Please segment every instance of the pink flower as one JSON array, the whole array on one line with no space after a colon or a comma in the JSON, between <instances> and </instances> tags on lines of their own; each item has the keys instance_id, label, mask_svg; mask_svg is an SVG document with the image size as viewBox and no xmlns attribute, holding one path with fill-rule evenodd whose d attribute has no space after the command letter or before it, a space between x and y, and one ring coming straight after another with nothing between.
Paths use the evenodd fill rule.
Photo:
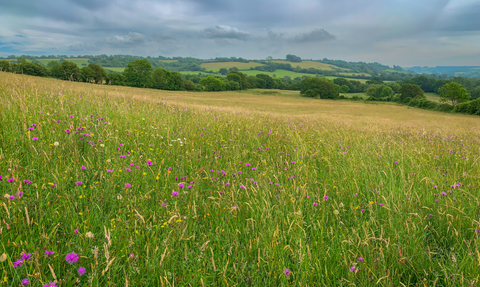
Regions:
<instances>
[{"instance_id":1,"label":"pink flower","mask_svg":"<svg viewBox=\"0 0 480 287\"><path fill-rule=\"evenodd\" d=\"M123 186L125 186L125 188L130 188L131 186L131 184L127 183Z\"/></svg>"},{"instance_id":2,"label":"pink flower","mask_svg":"<svg viewBox=\"0 0 480 287\"><path fill-rule=\"evenodd\" d=\"M312 204L314 207L318 206L318 203L317 202L313 202Z\"/></svg>"},{"instance_id":3,"label":"pink flower","mask_svg":"<svg viewBox=\"0 0 480 287\"><path fill-rule=\"evenodd\" d=\"M174 191L170 194L172 194L172 196L177 196L180 194L178 192Z\"/></svg>"},{"instance_id":4,"label":"pink flower","mask_svg":"<svg viewBox=\"0 0 480 287\"><path fill-rule=\"evenodd\" d=\"M287 277L291 272L289 269L285 268L284 272Z\"/></svg>"}]
</instances>

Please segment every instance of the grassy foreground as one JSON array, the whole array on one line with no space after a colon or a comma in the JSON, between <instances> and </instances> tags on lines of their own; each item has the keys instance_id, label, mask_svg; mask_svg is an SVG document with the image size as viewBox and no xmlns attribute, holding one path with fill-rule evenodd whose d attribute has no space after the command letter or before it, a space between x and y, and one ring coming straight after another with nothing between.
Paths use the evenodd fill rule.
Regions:
<instances>
[{"instance_id":1,"label":"grassy foreground","mask_svg":"<svg viewBox=\"0 0 480 287\"><path fill-rule=\"evenodd\" d=\"M298 98L292 95L265 95L259 90L250 93L188 93L109 87L0 73L0 243L1 286L19 286L28 279L30 286L75 286L336 286L470 286L478 284L480 272L479 174L478 117L437 113L385 104L380 105Z\"/></svg>"}]
</instances>

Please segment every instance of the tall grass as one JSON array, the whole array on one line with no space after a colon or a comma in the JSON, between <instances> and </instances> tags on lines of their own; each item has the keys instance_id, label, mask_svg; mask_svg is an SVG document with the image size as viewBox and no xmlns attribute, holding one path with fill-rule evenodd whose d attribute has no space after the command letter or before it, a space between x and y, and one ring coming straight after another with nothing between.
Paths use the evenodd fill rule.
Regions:
<instances>
[{"instance_id":1,"label":"tall grass","mask_svg":"<svg viewBox=\"0 0 480 287\"><path fill-rule=\"evenodd\" d=\"M63 286L154 286L373 286L468 286L478 284L479 268L479 190L478 137L475 133L411 127L375 124L356 125L330 121L315 117L285 117L241 110L193 108L157 98L142 100L134 98L135 88L122 90L133 93L113 96L91 85L56 86L54 81L11 75L0 79L0 191L2 198L0 213L0 266L3 286L18 286L27 278L34 287L56 282ZM67 262L66 255L76 253L79 260ZM79 267L85 267L86 274L79 275Z\"/></svg>"}]
</instances>

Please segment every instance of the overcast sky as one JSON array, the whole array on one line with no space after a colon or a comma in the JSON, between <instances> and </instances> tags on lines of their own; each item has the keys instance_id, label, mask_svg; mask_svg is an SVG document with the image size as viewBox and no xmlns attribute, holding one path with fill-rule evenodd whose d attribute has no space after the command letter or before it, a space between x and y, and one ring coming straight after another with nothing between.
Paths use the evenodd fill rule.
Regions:
<instances>
[{"instance_id":1,"label":"overcast sky","mask_svg":"<svg viewBox=\"0 0 480 287\"><path fill-rule=\"evenodd\" d=\"M102 54L126 54L146 56L189 56L207 59L217 57L241 57L250 59L285 58L285 54L294 54L304 58L321 59L325 58L352 61L379 62L385 64L406 66L469 65L480 65L480 0L307 0L82 0L0 0L0 56L28 54L35 55L65 54L69 55Z\"/></svg>"}]
</instances>

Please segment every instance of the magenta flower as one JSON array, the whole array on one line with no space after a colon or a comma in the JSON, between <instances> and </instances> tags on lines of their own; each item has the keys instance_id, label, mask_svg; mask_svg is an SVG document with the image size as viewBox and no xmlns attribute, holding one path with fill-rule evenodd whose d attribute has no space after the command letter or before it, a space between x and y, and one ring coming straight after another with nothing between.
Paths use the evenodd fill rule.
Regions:
<instances>
[{"instance_id":1,"label":"magenta flower","mask_svg":"<svg viewBox=\"0 0 480 287\"><path fill-rule=\"evenodd\" d=\"M65 260L70 264L72 264L78 261L79 258L77 254L72 252L72 253L67 254Z\"/></svg>"},{"instance_id":2,"label":"magenta flower","mask_svg":"<svg viewBox=\"0 0 480 287\"><path fill-rule=\"evenodd\" d=\"M181 188L184 188L184 184L182 183L181 183L177 185Z\"/></svg>"},{"instance_id":3,"label":"magenta flower","mask_svg":"<svg viewBox=\"0 0 480 287\"><path fill-rule=\"evenodd\" d=\"M10 197L9 195L9 200L14 200L15 198L15 196L11 195Z\"/></svg>"},{"instance_id":4,"label":"magenta flower","mask_svg":"<svg viewBox=\"0 0 480 287\"><path fill-rule=\"evenodd\" d=\"M79 181L74 183L77 185L81 185L84 183L80 181Z\"/></svg>"},{"instance_id":5,"label":"magenta flower","mask_svg":"<svg viewBox=\"0 0 480 287\"><path fill-rule=\"evenodd\" d=\"M71 132L71 130L67 129L64 131L68 134L72 133Z\"/></svg>"},{"instance_id":6,"label":"magenta flower","mask_svg":"<svg viewBox=\"0 0 480 287\"><path fill-rule=\"evenodd\" d=\"M362 209L361 208L361 212L364 212L366 210Z\"/></svg>"},{"instance_id":7,"label":"magenta flower","mask_svg":"<svg viewBox=\"0 0 480 287\"><path fill-rule=\"evenodd\" d=\"M130 256L133 260L135 257L134 253L131 253Z\"/></svg>"},{"instance_id":8,"label":"magenta flower","mask_svg":"<svg viewBox=\"0 0 480 287\"><path fill-rule=\"evenodd\" d=\"M241 190L242 189L244 189L246 188L242 185L240 185Z\"/></svg>"},{"instance_id":9,"label":"magenta flower","mask_svg":"<svg viewBox=\"0 0 480 287\"><path fill-rule=\"evenodd\" d=\"M324 199L327 200L328 200L329 197L328 196L324 196Z\"/></svg>"},{"instance_id":10,"label":"magenta flower","mask_svg":"<svg viewBox=\"0 0 480 287\"><path fill-rule=\"evenodd\" d=\"M162 207L167 207L168 203L167 202L163 202L162 205Z\"/></svg>"},{"instance_id":11,"label":"magenta flower","mask_svg":"<svg viewBox=\"0 0 480 287\"><path fill-rule=\"evenodd\" d=\"M479 234L480 236L480 229L476 229L477 234Z\"/></svg>"},{"instance_id":12,"label":"magenta flower","mask_svg":"<svg viewBox=\"0 0 480 287\"><path fill-rule=\"evenodd\" d=\"M10 178L9 177L8 182L12 182L15 181L15 178Z\"/></svg>"},{"instance_id":13,"label":"magenta flower","mask_svg":"<svg viewBox=\"0 0 480 287\"><path fill-rule=\"evenodd\" d=\"M26 253L22 253L21 256L22 260L27 261L30 259L31 259L32 255L31 253L27 253L26 255Z\"/></svg>"},{"instance_id":14,"label":"magenta flower","mask_svg":"<svg viewBox=\"0 0 480 287\"><path fill-rule=\"evenodd\" d=\"M313 202L312 204L314 207L318 206L318 203L317 202Z\"/></svg>"},{"instance_id":15,"label":"magenta flower","mask_svg":"<svg viewBox=\"0 0 480 287\"><path fill-rule=\"evenodd\" d=\"M83 267L79 267L78 271L77 272L79 275L80 276L84 275L86 273L86 269Z\"/></svg>"},{"instance_id":16,"label":"magenta flower","mask_svg":"<svg viewBox=\"0 0 480 287\"><path fill-rule=\"evenodd\" d=\"M357 270L355 266L353 266L350 268L350 272L356 272Z\"/></svg>"},{"instance_id":17,"label":"magenta flower","mask_svg":"<svg viewBox=\"0 0 480 287\"><path fill-rule=\"evenodd\" d=\"M153 164L152 161L148 160L150 161L147 161L147 165L150 166L154 165Z\"/></svg>"},{"instance_id":18,"label":"magenta flower","mask_svg":"<svg viewBox=\"0 0 480 287\"><path fill-rule=\"evenodd\" d=\"M30 184L33 182L29 180L27 180L22 181L26 184Z\"/></svg>"},{"instance_id":19,"label":"magenta flower","mask_svg":"<svg viewBox=\"0 0 480 287\"><path fill-rule=\"evenodd\" d=\"M364 261L363 257L359 257L358 260L358 261L363 262Z\"/></svg>"},{"instance_id":20,"label":"magenta flower","mask_svg":"<svg viewBox=\"0 0 480 287\"><path fill-rule=\"evenodd\" d=\"M16 268L22 266L24 262L24 260L20 259L19 259L13 263L13 267Z\"/></svg>"},{"instance_id":21,"label":"magenta flower","mask_svg":"<svg viewBox=\"0 0 480 287\"><path fill-rule=\"evenodd\" d=\"M131 186L131 184L127 183L125 184L125 188L130 188Z\"/></svg>"},{"instance_id":22,"label":"magenta flower","mask_svg":"<svg viewBox=\"0 0 480 287\"><path fill-rule=\"evenodd\" d=\"M43 286L44 287L58 287L55 282L49 282L49 283Z\"/></svg>"},{"instance_id":23,"label":"magenta flower","mask_svg":"<svg viewBox=\"0 0 480 287\"><path fill-rule=\"evenodd\" d=\"M178 192L174 191L170 194L172 194L172 196L177 196L180 194Z\"/></svg>"},{"instance_id":24,"label":"magenta flower","mask_svg":"<svg viewBox=\"0 0 480 287\"><path fill-rule=\"evenodd\" d=\"M291 271L289 269L285 268L284 271L284 272L286 276L290 275Z\"/></svg>"},{"instance_id":25,"label":"magenta flower","mask_svg":"<svg viewBox=\"0 0 480 287\"><path fill-rule=\"evenodd\" d=\"M54 254L55 252L50 250L46 250L45 252L45 256L48 257Z\"/></svg>"},{"instance_id":26,"label":"magenta flower","mask_svg":"<svg viewBox=\"0 0 480 287\"><path fill-rule=\"evenodd\" d=\"M25 286L29 284L31 282L26 278L22 280L21 283L21 284Z\"/></svg>"},{"instance_id":27,"label":"magenta flower","mask_svg":"<svg viewBox=\"0 0 480 287\"><path fill-rule=\"evenodd\" d=\"M76 235L78 233L78 229L75 229L73 233L73 235Z\"/></svg>"},{"instance_id":28,"label":"magenta flower","mask_svg":"<svg viewBox=\"0 0 480 287\"><path fill-rule=\"evenodd\" d=\"M81 168L82 170L86 170L87 168L86 167L82 165Z\"/></svg>"},{"instance_id":29,"label":"magenta flower","mask_svg":"<svg viewBox=\"0 0 480 287\"><path fill-rule=\"evenodd\" d=\"M36 137L32 138L33 141L37 141L38 139L38 137Z\"/></svg>"}]
</instances>

